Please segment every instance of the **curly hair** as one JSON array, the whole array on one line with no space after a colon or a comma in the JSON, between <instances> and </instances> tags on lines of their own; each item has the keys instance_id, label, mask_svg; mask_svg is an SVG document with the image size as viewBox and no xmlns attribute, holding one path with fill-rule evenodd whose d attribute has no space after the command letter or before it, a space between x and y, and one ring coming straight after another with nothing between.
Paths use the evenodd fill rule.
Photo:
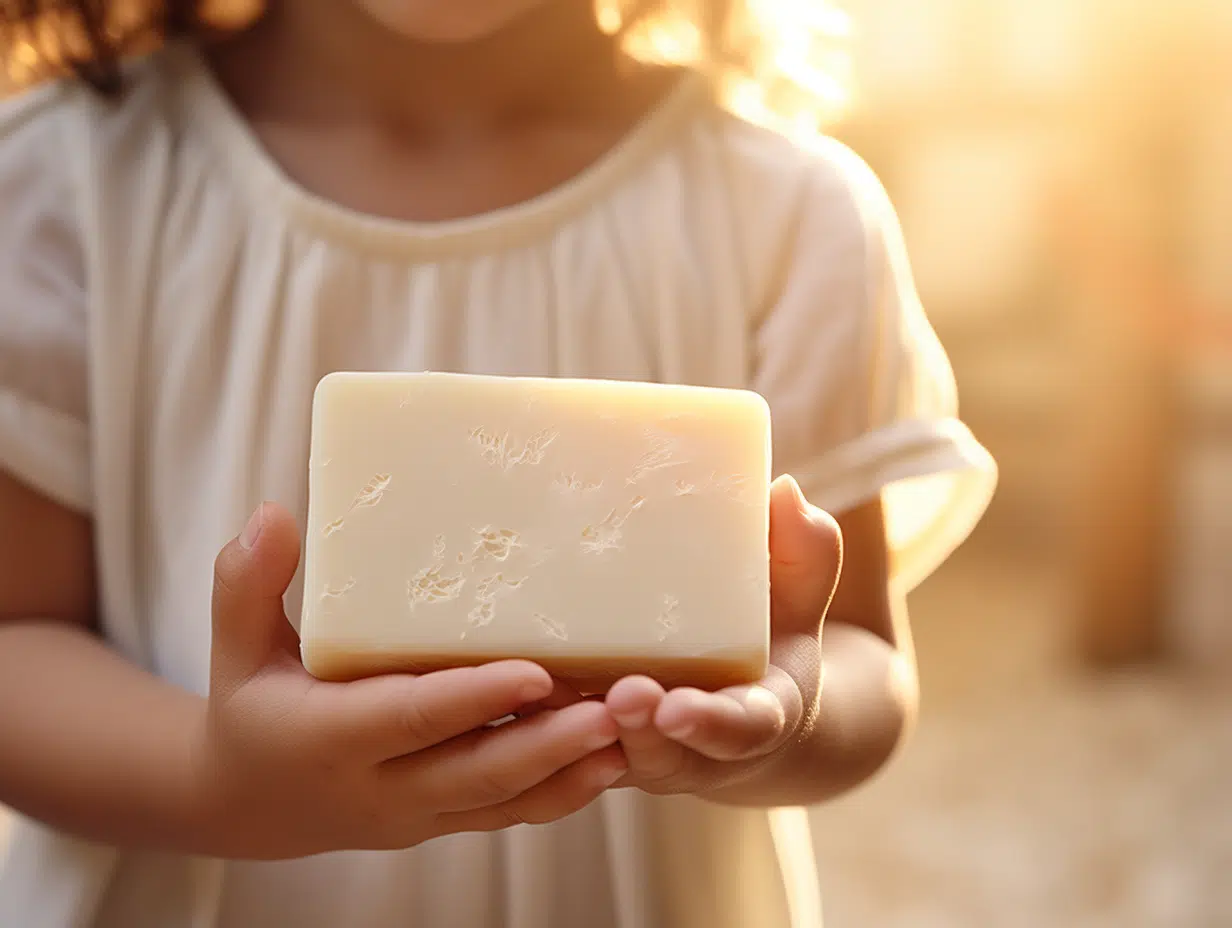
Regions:
<instances>
[{"instance_id":1,"label":"curly hair","mask_svg":"<svg viewBox=\"0 0 1232 928\"><path fill-rule=\"evenodd\" d=\"M121 90L120 64L125 57L149 50L161 40L213 31L208 21L202 14L198 0L161 0L147 8L135 0L0 0L0 50L9 82L20 87L52 77L74 74L108 96Z\"/></svg>"},{"instance_id":2,"label":"curly hair","mask_svg":"<svg viewBox=\"0 0 1232 928\"><path fill-rule=\"evenodd\" d=\"M594 0L597 19L602 29L621 38L629 52L639 59L698 67L713 76L721 98L743 117L789 130L814 131L844 106L847 91L845 41L848 20L829 0ZM10 81L20 85L72 73L106 95L122 91L121 62L170 39L216 36L244 28L260 16L261 0L0 0L0 50Z\"/></svg>"}]
</instances>

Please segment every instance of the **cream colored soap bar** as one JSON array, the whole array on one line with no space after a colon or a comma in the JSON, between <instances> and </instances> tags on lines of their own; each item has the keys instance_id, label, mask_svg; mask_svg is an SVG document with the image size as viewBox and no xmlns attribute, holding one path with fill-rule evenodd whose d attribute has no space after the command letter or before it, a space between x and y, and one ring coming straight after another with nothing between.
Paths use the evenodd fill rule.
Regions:
<instances>
[{"instance_id":1,"label":"cream colored soap bar","mask_svg":"<svg viewBox=\"0 0 1232 928\"><path fill-rule=\"evenodd\" d=\"M759 679L767 667L769 636L768 492L770 471L770 417L764 399L750 392L638 383L421 374L336 374L321 381L314 402L302 644L304 665L319 678L340 680L393 671L420 672L511 657L529 658L588 692L598 692L623 675L645 672L666 684L712 688Z\"/></svg>"}]
</instances>

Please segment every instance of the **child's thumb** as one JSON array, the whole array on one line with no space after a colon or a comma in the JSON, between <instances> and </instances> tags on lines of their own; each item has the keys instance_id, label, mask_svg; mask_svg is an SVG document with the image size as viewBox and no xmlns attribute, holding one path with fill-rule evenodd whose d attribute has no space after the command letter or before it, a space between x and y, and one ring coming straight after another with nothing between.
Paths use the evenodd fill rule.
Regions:
<instances>
[{"instance_id":1,"label":"child's thumb","mask_svg":"<svg viewBox=\"0 0 1232 928\"><path fill-rule=\"evenodd\" d=\"M215 680L237 682L250 676L281 655L298 653L298 639L284 612L283 596L297 568L299 557L298 533L294 520L286 509L266 502L256 510L240 535L225 546L216 559L212 607L213 624L212 673Z\"/></svg>"},{"instance_id":2,"label":"child's thumb","mask_svg":"<svg viewBox=\"0 0 1232 928\"><path fill-rule=\"evenodd\" d=\"M832 517L808 503L795 479L788 476L775 481L771 488L770 533L772 617L777 631L795 632L815 629L822 621L835 591L842 564L842 538L840 529Z\"/></svg>"}]
</instances>

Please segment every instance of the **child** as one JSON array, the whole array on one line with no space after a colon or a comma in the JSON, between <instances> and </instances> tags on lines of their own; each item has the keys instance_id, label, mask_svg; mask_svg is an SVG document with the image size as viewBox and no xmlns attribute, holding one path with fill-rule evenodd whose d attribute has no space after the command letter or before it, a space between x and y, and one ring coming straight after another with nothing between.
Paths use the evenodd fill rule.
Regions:
<instances>
[{"instance_id":1,"label":"child","mask_svg":"<svg viewBox=\"0 0 1232 928\"><path fill-rule=\"evenodd\" d=\"M433 925L473 928L771 928L817 924L816 888L801 809L862 783L889 758L914 712L917 685L900 593L929 572L971 529L992 491L993 464L956 417L953 377L915 296L894 214L869 170L834 142L806 148L730 115L710 91L736 66L739 4L687 4L703 50L695 69L645 63L623 52L650 12L632 3L620 30L602 29L586 0L272 0L256 23L210 42L185 0L164 0L169 44L117 74L108 5L80 0L80 19L56 12L37 28L71 27L83 80L45 84L0 111L0 539L0 801L21 812L0 880L0 924L36 928L220 928ZM420 369L654 380L758 389L772 405L777 473L772 499L773 669L761 685L718 694L663 690L646 677L622 680L604 700L579 700L528 662L331 686L311 680L296 659L298 519L305 513L310 396L319 377L334 370Z\"/></svg>"}]
</instances>

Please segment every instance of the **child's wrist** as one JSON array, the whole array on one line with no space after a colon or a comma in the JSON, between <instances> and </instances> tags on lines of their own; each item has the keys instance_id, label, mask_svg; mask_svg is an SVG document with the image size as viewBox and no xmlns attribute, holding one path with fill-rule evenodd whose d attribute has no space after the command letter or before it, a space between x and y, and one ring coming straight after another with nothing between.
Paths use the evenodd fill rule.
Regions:
<instances>
[{"instance_id":1,"label":"child's wrist","mask_svg":"<svg viewBox=\"0 0 1232 928\"><path fill-rule=\"evenodd\" d=\"M201 699L186 728L185 739L177 767L178 800L176 804L183 832L195 853L218 857L236 856L239 843L235 834L235 804L226 797L209 733L210 723L208 704Z\"/></svg>"}]
</instances>

